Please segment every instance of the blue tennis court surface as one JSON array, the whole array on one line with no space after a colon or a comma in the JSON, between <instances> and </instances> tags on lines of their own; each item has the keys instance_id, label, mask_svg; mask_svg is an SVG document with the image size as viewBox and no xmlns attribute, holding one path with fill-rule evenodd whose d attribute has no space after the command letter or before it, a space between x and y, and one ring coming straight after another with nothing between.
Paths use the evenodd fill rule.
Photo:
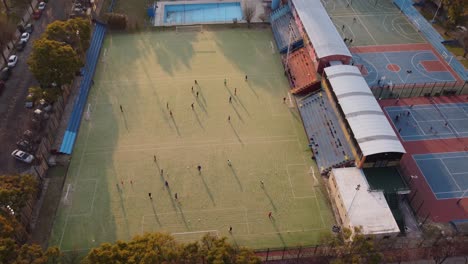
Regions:
<instances>
[{"instance_id":1,"label":"blue tennis court surface","mask_svg":"<svg viewBox=\"0 0 468 264\"><path fill-rule=\"evenodd\" d=\"M437 104L409 106L393 106L384 108L391 119L394 126L404 141L410 141L434 139L443 139L459 137L468 137L468 103L458 103L454 104Z\"/></svg>"},{"instance_id":2,"label":"blue tennis court surface","mask_svg":"<svg viewBox=\"0 0 468 264\"><path fill-rule=\"evenodd\" d=\"M426 180L430 186L437 199L463 198L468 197L468 152L446 152L448 153L426 154L421 154L413 155L413 157Z\"/></svg>"},{"instance_id":3,"label":"blue tennis court surface","mask_svg":"<svg viewBox=\"0 0 468 264\"><path fill-rule=\"evenodd\" d=\"M367 83L371 86L410 83L423 83L446 82L452 82L457 80L442 61L430 50L417 50L415 51L401 51L354 53L353 58L355 65L359 66L364 65L363 73Z\"/></svg>"}]
</instances>

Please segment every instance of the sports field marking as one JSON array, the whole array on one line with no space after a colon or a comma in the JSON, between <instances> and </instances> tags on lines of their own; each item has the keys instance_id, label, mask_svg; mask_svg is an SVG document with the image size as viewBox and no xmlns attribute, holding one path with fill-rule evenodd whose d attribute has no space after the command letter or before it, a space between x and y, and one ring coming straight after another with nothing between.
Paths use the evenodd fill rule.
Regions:
<instances>
[{"instance_id":1,"label":"sports field marking","mask_svg":"<svg viewBox=\"0 0 468 264\"><path fill-rule=\"evenodd\" d=\"M164 150L183 148L193 148L206 147L235 145L258 144L272 143L289 142L294 142L299 140L296 138L292 139L278 140L260 140L246 141L249 139L242 138L242 143L238 142L226 143L208 144L188 145L181 145L153 147L144 148L124 149L107 150L87 152L86 155L91 155L107 153L112 152L112 153L133 152L138 152L148 150L161 150L166 149ZM236 139L232 137L231 141L235 141Z\"/></svg>"},{"instance_id":2,"label":"sports field marking","mask_svg":"<svg viewBox=\"0 0 468 264\"><path fill-rule=\"evenodd\" d=\"M412 155L419 170L423 175L431 190L438 200L460 198L464 198L467 191L467 189L462 188L460 184L468 185L465 178L462 176L468 175L468 171L458 171L468 168L463 161L468 160L468 152L447 152L445 153L421 154ZM457 158L461 162L454 161L449 164L456 165L458 167L449 166L448 160ZM434 188L439 188L439 191L435 192ZM453 167L454 173L449 169ZM459 174L461 176L454 177Z\"/></svg>"},{"instance_id":3,"label":"sports field marking","mask_svg":"<svg viewBox=\"0 0 468 264\"><path fill-rule=\"evenodd\" d=\"M175 38L171 32L142 32L138 37L118 35L109 49L109 39L105 45L107 62L98 68L90 99L93 110L91 122L83 122L68 177L70 186L68 199L80 202L71 210L61 203L50 243L66 250L91 247L103 242L128 239L145 231L158 231L176 234L177 239L194 240L208 232L216 231L221 235L228 235L229 223L234 227L233 237L239 245L257 248L315 244L322 230L324 218L326 223L333 221L323 194L314 188L321 181L307 152L305 135L302 129L300 119L294 108L294 98L288 92L288 83L283 74L279 54L271 54L271 31L247 31L238 35L234 30L221 31L205 32L203 36L180 34ZM229 72L228 80L234 79L228 88L237 87L249 116L239 107L244 123L235 119L233 124L242 140L242 145L226 126L226 118L232 109L225 109L230 92L221 85ZM202 95L206 101L206 112L200 111L200 121L206 129L199 128L190 110L191 97L186 93L194 82L194 75L199 82ZM162 167L173 191L179 194L181 204L173 205L174 193L164 192L164 181L157 173ZM167 122L166 100L171 107L180 130L179 137ZM118 105L123 104L129 130L125 128ZM203 164L203 177L196 178L196 162ZM289 193L286 181L291 181L297 200ZM207 212L203 210L232 208L239 207L236 211L224 211ZM76 182L77 178L94 178L99 182ZM270 210L274 212L276 223L271 223L267 216ZM121 50L127 50L133 45L139 46L123 57ZM265 178L265 189L270 193L264 193L258 182ZM227 168L226 159L232 160L233 173ZM158 156L159 164L153 164L153 152ZM150 191L153 195L154 210L148 198ZM272 118L268 103L278 116ZM124 65L132 66L130 72L122 70ZM73 190L74 186L81 193L87 193L86 198ZM301 164L297 167L287 168L287 164ZM207 50L217 51L209 54L198 52ZM290 235L277 236L272 234L286 234L292 231ZM250 81L244 82L246 73ZM283 104L283 97L287 97L287 103ZM255 66L251 61L261 61ZM242 42L247 46L239 48ZM77 229L81 235L74 235ZM66 194L66 184L62 193Z\"/></svg>"},{"instance_id":4,"label":"sports field marking","mask_svg":"<svg viewBox=\"0 0 468 264\"><path fill-rule=\"evenodd\" d=\"M124 79L117 81L113 79L107 79L99 80L99 85L102 87L107 87L104 85L109 85L109 87L120 86L129 86L137 84L155 84L155 82L161 83L162 82L170 82L174 81L174 77L168 77L165 75L150 75L144 78L140 78L137 76L131 79ZM185 74L177 75L177 82L190 80L191 84L195 78L204 89L215 89L218 87L205 87L202 81L209 81L218 80L222 81L227 78L225 74L211 75L205 75L201 76ZM266 73L264 74L249 74L248 77L274 77L280 79L277 74L270 74ZM229 74L231 80L235 79L240 80L244 80L245 75L235 74ZM144 82L141 80L145 80Z\"/></svg>"},{"instance_id":5,"label":"sports field marking","mask_svg":"<svg viewBox=\"0 0 468 264\"><path fill-rule=\"evenodd\" d=\"M293 166L299 166L301 167L306 166L308 165L304 163L302 164L286 164L286 170L288 177L289 182L292 193L293 198L297 199L316 198L315 191L313 188L313 186L310 186L311 189L314 194L315 195L297 196L294 190L294 185L293 185L289 168Z\"/></svg>"},{"instance_id":6,"label":"sports field marking","mask_svg":"<svg viewBox=\"0 0 468 264\"><path fill-rule=\"evenodd\" d=\"M86 134L84 146L80 156L78 164L77 175L80 175L84 157L85 157L86 147L87 149L90 134L91 126L88 126L87 131L86 129ZM58 247L61 248L64 236L67 226L70 214L70 209L69 207L66 213L65 222L63 228L62 233L59 240L59 244ZM76 186L76 185L80 179L79 177L75 177L73 180L72 186ZM96 99L95 97L94 104L96 103ZM72 203L70 203L70 208L72 205ZM83 129L84 128L80 129L83 130ZM95 191L94 194L96 193ZM93 199L94 201L94 196Z\"/></svg>"},{"instance_id":7,"label":"sports field marking","mask_svg":"<svg viewBox=\"0 0 468 264\"><path fill-rule=\"evenodd\" d=\"M172 233L170 234L174 236L181 235L193 234L206 233L216 233L216 236L219 236L219 231L217 230L202 230L198 231L184 232Z\"/></svg>"}]
</instances>

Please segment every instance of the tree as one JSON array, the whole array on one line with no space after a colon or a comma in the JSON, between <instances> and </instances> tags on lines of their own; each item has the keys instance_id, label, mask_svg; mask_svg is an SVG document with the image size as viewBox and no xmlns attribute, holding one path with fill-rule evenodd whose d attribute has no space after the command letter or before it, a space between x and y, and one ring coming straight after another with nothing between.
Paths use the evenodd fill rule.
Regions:
<instances>
[{"instance_id":1,"label":"tree","mask_svg":"<svg viewBox=\"0 0 468 264\"><path fill-rule=\"evenodd\" d=\"M7 238L2 238L0 241L0 263L10 263L21 264L25 263L42 264L56 264L60 263L61 255L60 251L56 248L50 248L44 252L39 245L31 245L27 244L20 246L14 242L14 240Z\"/></svg>"},{"instance_id":2,"label":"tree","mask_svg":"<svg viewBox=\"0 0 468 264\"><path fill-rule=\"evenodd\" d=\"M448 16L448 24L450 28L452 28L460 23L461 19L463 18L464 10L464 0L442 0L442 3L447 12Z\"/></svg>"},{"instance_id":3,"label":"tree","mask_svg":"<svg viewBox=\"0 0 468 264\"><path fill-rule=\"evenodd\" d=\"M187 244L177 243L173 237L167 234L157 233L152 233L141 236L137 236L128 242L118 241L114 244L104 243L90 252L82 262L84 264L91 263L95 264L120 263L140 263L144 264L159 263L228 263L256 264L261 262L252 251L244 248L238 249L227 243L226 238L218 238L208 235L203 237L201 241Z\"/></svg>"},{"instance_id":4,"label":"tree","mask_svg":"<svg viewBox=\"0 0 468 264\"><path fill-rule=\"evenodd\" d=\"M74 49L69 45L65 43L47 39L46 38L42 38L34 42L33 49L28 62L29 68L39 82L44 87L49 87L52 83L56 83L58 88L59 87L64 84L69 84L73 79L75 74L82 65L82 62Z\"/></svg>"},{"instance_id":5,"label":"tree","mask_svg":"<svg viewBox=\"0 0 468 264\"><path fill-rule=\"evenodd\" d=\"M36 179L30 175L2 175L0 178L0 205L8 205L13 211L18 212L25 206L27 202L31 197L37 193L38 184Z\"/></svg>"},{"instance_id":6,"label":"tree","mask_svg":"<svg viewBox=\"0 0 468 264\"><path fill-rule=\"evenodd\" d=\"M81 18L74 18L64 21L57 20L48 25L44 34L45 38L50 40L54 40L60 42L64 42L68 44L78 51L79 54L83 55L88 48L89 48L91 35L91 26L88 20Z\"/></svg>"},{"instance_id":7,"label":"tree","mask_svg":"<svg viewBox=\"0 0 468 264\"><path fill-rule=\"evenodd\" d=\"M8 59L4 56L3 51L9 42L13 39L14 35L15 29L14 25L9 22L5 16L0 15L0 52L6 64Z\"/></svg>"},{"instance_id":8,"label":"tree","mask_svg":"<svg viewBox=\"0 0 468 264\"><path fill-rule=\"evenodd\" d=\"M255 6L251 3L252 2L248 0L244 2L243 13L245 21L247 22L247 26L250 27L250 24L252 20L255 15L256 10Z\"/></svg>"},{"instance_id":9,"label":"tree","mask_svg":"<svg viewBox=\"0 0 468 264\"><path fill-rule=\"evenodd\" d=\"M105 15L105 19L110 29L118 30L122 30L126 29L128 22L128 18L125 14L115 13L108 13L106 14Z\"/></svg>"},{"instance_id":10,"label":"tree","mask_svg":"<svg viewBox=\"0 0 468 264\"><path fill-rule=\"evenodd\" d=\"M354 227L354 235L351 240L346 243L341 253L332 263L336 264L347 263L363 263L376 264L381 263L383 259L383 255L378 251L374 245L374 241L368 237L364 236L362 233L362 228L358 227Z\"/></svg>"}]
</instances>

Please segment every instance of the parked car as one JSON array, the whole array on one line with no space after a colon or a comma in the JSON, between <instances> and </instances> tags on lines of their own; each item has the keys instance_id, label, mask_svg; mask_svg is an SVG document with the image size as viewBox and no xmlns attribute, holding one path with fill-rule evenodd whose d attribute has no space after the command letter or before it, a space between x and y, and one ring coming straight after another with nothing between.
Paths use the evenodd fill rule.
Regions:
<instances>
[{"instance_id":1,"label":"parked car","mask_svg":"<svg viewBox=\"0 0 468 264\"><path fill-rule=\"evenodd\" d=\"M26 163L30 163L34 160L34 156L33 155L18 149L15 149L11 154L13 157L21 161Z\"/></svg>"},{"instance_id":2,"label":"parked car","mask_svg":"<svg viewBox=\"0 0 468 264\"><path fill-rule=\"evenodd\" d=\"M22 41L20 41L16 43L15 48L17 51L23 51L26 46L26 42Z\"/></svg>"},{"instance_id":3,"label":"parked car","mask_svg":"<svg viewBox=\"0 0 468 264\"><path fill-rule=\"evenodd\" d=\"M18 24L17 28L20 33L22 33L26 32L31 34L32 33L34 29L34 25L30 23L29 23L25 25L19 24Z\"/></svg>"},{"instance_id":4,"label":"parked car","mask_svg":"<svg viewBox=\"0 0 468 264\"><path fill-rule=\"evenodd\" d=\"M40 10L36 10L38 9L34 10L32 15L33 19L37 20L40 19L41 15L42 15L42 11Z\"/></svg>"},{"instance_id":5,"label":"parked car","mask_svg":"<svg viewBox=\"0 0 468 264\"><path fill-rule=\"evenodd\" d=\"M7 81L9 78L11 74L11 69L8 67L4 67L0 72L0 80L3 81Z\"/></svg>"},{"instance_id":6,"label":"parked car","mask_svg":"<svg viewBox=\"0 0 468 264\"><path fill-rule=\"evenodd\" d=\"M18 57L15 55L11 55L8 60L8 63L7 64L9 68L11 68L15 67L18 61Z\"/></svg>"},{"instance_id":7,"label":"parked car","mask_svg":"<svg viewBox=\"0 0 468 264\"><path fill-rule=\"evenodd\" d=\"M33 151L33 148L32 144L27 140L23 139L19 141L16 144L19 149L25 151L29 151L29 152Z\"/></svg>"},{"instance_id":8,"label":"parked car","mask_svg":"<svg viewBox=\"0 0 468 264\"><path fill-rule=\"evenodd\" d=\"M43 2L40 2L38 6L38 10L44 10L46 6L46 3L42 1Z\"/></svg>"},{"instance_id":9,"label":"parked car","mask_svg":"<svg viewBox=\"0 0 468 264\"><path fill-rule=\"evenodd\" d=\"M24 42L28 42L29 38L30 38L30 34L26 32L25 32L21 34L20 41Z\"/></svg>"},{"instance_id":10,"label":"parked car","mask_svg":"<svg viewBox=\"0 0 468 264\"><path fill-rule=\"evenodd\" d=\"M24 31L30 34L34 31L34 25L30 23L26 24L24 28L26 30Z\"/></svg>"}]
</instances>

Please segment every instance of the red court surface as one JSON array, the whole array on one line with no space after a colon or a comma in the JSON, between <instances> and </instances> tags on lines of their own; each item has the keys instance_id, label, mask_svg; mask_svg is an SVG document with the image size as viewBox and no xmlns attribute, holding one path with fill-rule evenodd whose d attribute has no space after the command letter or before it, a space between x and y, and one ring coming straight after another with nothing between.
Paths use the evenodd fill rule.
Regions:
<instances>
[{"instance_id":1,"label":"red court surface","mask_svg":"<svg viewBox=\"0 0 468 264\"><path fill-rule=\"evenodd\" d=\"M430 72L445 71L445 66L439 61L421 61L420 64L424 67L426 71Z\"/></svg>"},{"instance_id":2,"label":"red court surface","mask_svg":"<svg viewBox=\"0 0 468 264\"><path fill-rule=\"evenodd\" d=\"M316 89L320 88L320 82L319 77L315 70L314 64L305 48L302 48L295 51L289 55L288 66L288 75L292 88L292 93L295 94L312 91Z\"/></svg>"},{"instance_id":3,"label":"red court surface","mask_svg":"<svg viewBox=\"0 0 468 264\"><path fill-rule=\"evenodd\" d=\"M450 139L422 140L418 141L402 141L402 142L407 153L403 157L401 163L401 167L403 175L409 184L412 191L409 195L409 199L412 206L415 211L422 218L428 217L435 222L444 222L456 220L468 219L468 198L458 199L457 198L451 199L437 200L429 185L412 156L415 154L421 154L468 151L468 138L452 138ZM388 99L379 101L381 107L394 106L403 106L431 104L431 99L424 97L410 98L397 100L395 99ZM437 104L460 103L468 103L468 97L464 96L451 96L449 97L442 97L432 98L433 102Z\"/></svg>"},{"instance_id":4,"label":"red court surface","mask_svg":"<svg viewBox=\"0 0 468 264\"><path fill-rule=\"evenodd\" d=\"M357 64L363 62L359 60L359 53L365 60L367 57L367 62L379 66L378 64L385 63L385 69L391 72L399 73L394 66L406 69L414 68L419 63L429 76L435 80L426 80L423 78L412 80L413 75L405 81L406 74L402 73L402 77L393 81L393 83L399 83L404 82L413 83L441 81L452 81L463 82L456 72L447 64L442 56L428 43L423 43L421 44L400 44L390 45L368 46L361 46L351 47L350 50L353 54L353 58ZM402 58L396 57L391 63L392 58L387 58L389 53L401 53L403 57ZM411 64L417 64L415 65L409 65L407 55L415 56L422 61L410 61ZM429 53L433 53L432 58L427 58L423 55L417 55L420 54ZM444 72L449 73L450 76L440 75ZM373 58L374 53L377 59L370 60L368 57ZM369 65L363 65L366 67L373 67ZM389 74L386 78L392 78ZM418 70L413 70L414 74ZM385 74L385 72L380 72L380 74ZM379 74L375 77L379 79ZM372 79L368 81L372 83Z\"/></svg>"}]
</instances>

